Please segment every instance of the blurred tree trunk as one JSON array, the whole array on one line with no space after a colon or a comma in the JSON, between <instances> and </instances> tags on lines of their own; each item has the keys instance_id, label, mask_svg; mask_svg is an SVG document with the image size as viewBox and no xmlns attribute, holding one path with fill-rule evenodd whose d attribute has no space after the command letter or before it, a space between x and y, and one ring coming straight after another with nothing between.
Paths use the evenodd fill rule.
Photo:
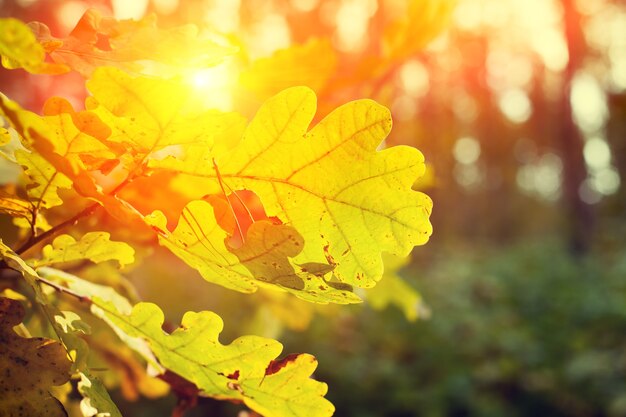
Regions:
<instances>
[{"instance_id":1,"label":"blurred tree trunk","mask_svg":"<svg viewBox=\"0 0 626 417\"><path fill-rule=\"evenodd\" d=\"M614 94L609 96L609 103L610 115L607 127L607 135L612 154L613 162L619 174L621 181L621 186L617 193L613 198L615 211L611 214L622 217L626 215L626 119L626 94Z\"/></svg>"},{"instance_id":2,"label":"blurred tree trunk","mask_svg":"<svg viewBox=\"0 0 626 417\"><path fill-rule=\"evenodd\" d=\"M574 121L570 98L573 78L580 67L583 60L584 42L580 16L576 8L575 0L562 0L564 28L568 51L569 59L564 75L562 90L559 106L559 112L561 120L561 128L557 141L563 161L563 200L566 211L570 250L576 255L583 254L589 250L593 229L593 212L590 206L581 200L579 194L580 187L587 175L583 154L583 142L581 134Z\"/></svg>"}]
</instances>

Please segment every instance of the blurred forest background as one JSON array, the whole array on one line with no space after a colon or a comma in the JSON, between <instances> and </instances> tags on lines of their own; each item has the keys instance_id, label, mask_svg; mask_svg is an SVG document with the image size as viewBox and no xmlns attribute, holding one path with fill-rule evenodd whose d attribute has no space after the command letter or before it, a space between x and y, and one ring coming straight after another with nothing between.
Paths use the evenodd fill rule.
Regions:
<instances>
[{"instance_id":1,"label":"blurred forest background","mask_svg":"<svg viewBox=\"0 0 626 417\"><path fill-rule=\"evenodd\" d=\"M316 307L262 293L256 296L236 294L204 282L199 275L156 247L160 255L129 272L143 299L160 303L173 323L187 310L211 309L224 318L229 339L250 332L279 338L287 352L311 352L321 362L315 377L329 384L329 396L341 417L478 416L626 416L626 186L626 4L619 0L459 0L453 9L444 0L216 0L70 1L0 0L1 15L46 22L54 34L66 35L88 6L122 18L156 13L163 26L190 23L226 34L235 34L242 51L235 62L196 76L193 81L218 107L250 114L266 96L292 84L308 84L317 91L323 112L353 98L371 97L390 107L395 124L387 145L414 145L425 154L429 172L416 186L434 199L433 236L427 246L416 248L411 261L399 269L399 275L423 297L408 307L375 311L368 305L348 307ZM0 91L37 112L47 96L60 95L79 103L84 99L84 85L76 74L54 78L1 69ZM125 416L156 416L172 407L173 397L133 403L133 394L120 389L114 395ZM404 30L394 29L400 48L390 55L379 44L391 22L404 13L411 16ZM237 416L237 407L206 400L189 416ZM284 73L262 73L263 58L286 59ZM247 66L238 79L230 66L243 63ZM297 46L299 61L280 52ZM329 47L334 55L319 53Z\"/></svg>"}]
</instances>

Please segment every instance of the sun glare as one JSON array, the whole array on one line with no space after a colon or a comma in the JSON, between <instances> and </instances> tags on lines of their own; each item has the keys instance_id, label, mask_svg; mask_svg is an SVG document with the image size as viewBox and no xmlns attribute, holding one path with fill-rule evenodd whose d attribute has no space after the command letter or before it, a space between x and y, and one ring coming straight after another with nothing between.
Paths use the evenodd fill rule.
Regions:
<instances>
[{"instance_id":1,"label":"sun glare","mask_svg":"<svg viewBox=\"0 0 626 417\"><path fill-rule=\"evenodd\" d=\"M225 63L209 68L196 71L187 76L187 81L193 88L196 94L207 107L214 108L224 111L229 111L233 110L233 91L237 78L237 70L231 62L225 62Z\"/></svg>"}]
</instances>

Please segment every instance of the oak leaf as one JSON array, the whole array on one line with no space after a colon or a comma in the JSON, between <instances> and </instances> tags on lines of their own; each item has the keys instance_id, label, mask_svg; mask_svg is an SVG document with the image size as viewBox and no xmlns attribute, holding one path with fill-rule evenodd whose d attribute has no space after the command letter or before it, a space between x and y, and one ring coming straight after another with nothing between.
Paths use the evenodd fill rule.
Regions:
<instances>
[{"instance_id":1,"label":"oak leaf","mask_svg":"<svg viewBox=\"0 0 626 417\"><path fill-rule=\"evenodd\" d=\"M28 416L37 417L66 417L67 415L61 403L49 393L51 387L63 385L70 380L71 363L68 359L66 351L60 343L46 338L24 338L19 336L13 331L13 327L19 324L25 315L24 309L18 301L0 297L0 370L0 391L2 395L0 399L0 415L8 417Z\"/></svg>"},{"instance_id":2,"label":"oak leaf","mask_svg":"<svg viewBox=\"0 0 626 417\"><path fill-rule=\"evenodd\" d=\"M248 126L240 143L227 154L211 162L206 155L203 165L196 158L193 165L170 157L163 161L163 166L185 173L202 177L227 190L250 190L258 195L268 216L275 217L302 237L304 247L290 261L297 265L312 264L332 266L332 279L338 283L362 287L372 287L381 278L383 270L381 251L404 256L416 245L425 244L432 230L429 219L432 203L427 195L412 190L411 185L424 171L424 158L418 150L403 145L379 151L375 150L391 129L391 116L386 108L370 100L354 101L339 107L308 132L308 127L316 112L316 95L307 87L294 87L278 94L265 103ZM202 245L203 236L193 237L194 228L185 226L188 230L187 247ZM220 270L199 270L208 281ZM199 231L218 233L214 221ZM184 244L175 253L187 261ZM179 224L193 224L181 217ZM249 287L249 282L240 285Z\"/></svg>"},{"instance_id":3,"label":"oak leaf","mask_svg":"<svg viewBox=\"0 0 626 417\"><path fill-rule=\"evenodd\" d=\"M0 213L7 214L13 217L21 217L30 220L32 216L32 210L31 203L3 190L0 190Z\"/></svg>"},{"instance_id":4,"label":"oak leaf","mask_svg":"<svg viewBox=\"0 0 626 417\"><path fill-rule=\"evenodd\" d=\"M64 203L58 193L60 189L70 189L73 183L68 177L61 173L49 162L38 153L22 150L17 150L15 154L16 161L22 166L24 174L28 177L28 181L26 185L26 190L32 204L32 208L38 212L42 209L54 207Z\"/></svg>"},{"instance_id":5,"label":"oak leaf","mask_svg":"<svg viewBox=\"0 0 626 417\"><path fill-rule=\"evenodd\" d=\"M82 236L78 242L72 236L66 235L57 236L52 243L44 247L42 251L42 258L34 262L36 267L51 265L56 263L71 262L79 260L89 260L96 263L112 260L117 261L120 267L130 264L134 262L134 249L124 242L115 242L109 240L110 234L106 232L90 232Z\"/></svg>"},{"instance_id":6,"label":"oak leaf","mask_svg":"<svg viewBox=\"0 0 626 417\"><path fill-rule=\"evenodd\" d=\"M120 163L119 154L124 151L116 148L107 140L112 130L91 111L75 111L65 99L54 97L48 100L44 107L44 117L23 109L16 103L0 94L0 114L6 117L24 141L24 145L32 151L30 158L45 159L55 170L46 168L43 184L51 184L53 180L59 180L61 174L70 179L73 187L80 195L97 201L116 217L123 219L139 218L139 214L132 207L116 197L113 192L127 177L120 178L119 184L100 184L98 173L107 173ZM43 185L42 190L48 191L57 188Z\"/></svg>"},{"instance_id":7,"label":"oak leaf","mask_svg":"<svg viewBox=\"0 0 626 417\"><path fill-rule=\"evenodd\" d=\"M159 231L159 242L192 267L198 270L206 280L217 283L228 288L243 292L253 292L260 286L276 286L306 300L323 303L333 302L342 304L360 302L359 298L350 291L332 288L323 277L333 269L327 262L309 270L293 262L293 257L300 253L304 245L303 239L296 230L287 225L275 225L267 221L259 221L252 224L248 231L244 245L239 248L231 248L227 242L231 235L219 225L223 217L229 216L229 212L224 209L218 210L208 202L200 200L189 203L183 211L176 229L171 232L166 229L166 220L162 213L156 212L146 217L146 221Z\"/></svg>"},{"instance_id":8,"label":"oak leaf","mask_svg":"<svg viewBox=\"0 0 626 417\"><path fill-rule=\"evenodd\" d=\"M217 64L237 50L232 46L221 44L211 39L200 37L198 28L192 24L165 29L157 28L155 15L148 16L138 21L128 20L119 20L109 17L103 17L97 10L91 9L86 11L67 38L56 38L52 36L48 27L41 22L32 22L30 26L36 37L54 62L63 67L68 67L87 77L98 67L107 66L114 66L130 72L154 72L154 66L159 67L158 72L168 74L185 72L192 68L205 67ZM150 65L146 65L146 61L151 61Z\"/></svg>"},{"instance_id":9,"label":"oak leaf","mask_svg":"<svg viewBox=\"0 0 626 417\"><path fill-rule=\"evenodd\" d=\"M100 380L85 372L79 372L80 380L77 385L78 390L83 397L80 404L80 409L84 417L123 417L115 404L111 399L106 389Z\"/></svg>"},{"instance_id":10,"label":"oak leaf","mask_svg":"<svg viewBox=\"0 0 626 417\"><path fill-rule=\"evenodd\" d=\"M228 345L221 344L218 339L224 323L216 314L209 312L188 312L184 315L180 327L170 334L163 332L162 327L164 319L162 311L152 303L137 303L130 315L119 314L112 305L94 300L104 311L112 324L130 336L145 339L163 367L195 384L202 395L220 399L240 400L252 409L268 417L316 417L331 416L335 408L324 397L327 391L327 385L309 378L318 364L312 356L304 354L289 356L285 364L277 370L269 371L270 365L282 351L282 345L277 341L255 336L246 336L238 338Z\"/></svg>"},{"instance_id":11,"label":"oak leaf","mask_svg":"<svg viewBox=\"0 0 626 417\"><path fill-rule=\"evenodd\" d=\"M216 137L231 129L242 125L244 119L236 113L224 113L212 109L206 110L202 104L199 96L194 93L191 86L175 79L168 80L131 76L116 68L99 68L87 82L87 87L92 96L87 100L87 107L100 117L113 130L108 140L124 145L125 149L140 164L151 158L159 159L159 152L166 152L163 156L174 155L182 150L216 154Z\"/></svg>"},{"instance_id":12,"label":"oak leaf","mask_svg":"<svg viewBox=\"0 0 626 417\"><path fill-rule=\"evenodd\" d=\"M22 68L30 73L39 74L59 74L69 71L67 65L45 62L45 52L44 48L37 40L31 29L25 24L17 19L11 18L0 18L0 53L2 65L8 69L13 69Z\"/></svg>"}]
</instances>

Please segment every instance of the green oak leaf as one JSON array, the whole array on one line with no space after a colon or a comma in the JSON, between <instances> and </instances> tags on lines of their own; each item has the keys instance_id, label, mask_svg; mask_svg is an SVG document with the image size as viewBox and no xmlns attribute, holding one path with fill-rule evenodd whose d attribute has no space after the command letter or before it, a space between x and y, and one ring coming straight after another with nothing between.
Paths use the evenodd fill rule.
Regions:
<instances>
[{"instance_id":1,"label":"green oak leaf","mask_svg":"<svg viewBox=\"0 0 626 417\"><path fill-rule=\"evenodd\" d=\"M310 354L290 355L280 362L275 358L282 352L282 345L275 340L254 336L243 336L224 346L218 339L223 327L222 319L213 312L186 312L180 325L171 335L162 330L164 315L157 305L149 303L137 303L130 315L120 314L112 304L94 298L94 303L102 308L110 323L129 336L141 338L146 341L162 366L196 385L202 395L220 399L240 400L252 409L268 417L317 417L332 416L335 407L323 397L327 391L327 385L309 378L318 363Z\"/></svg>"}]
</instances>

